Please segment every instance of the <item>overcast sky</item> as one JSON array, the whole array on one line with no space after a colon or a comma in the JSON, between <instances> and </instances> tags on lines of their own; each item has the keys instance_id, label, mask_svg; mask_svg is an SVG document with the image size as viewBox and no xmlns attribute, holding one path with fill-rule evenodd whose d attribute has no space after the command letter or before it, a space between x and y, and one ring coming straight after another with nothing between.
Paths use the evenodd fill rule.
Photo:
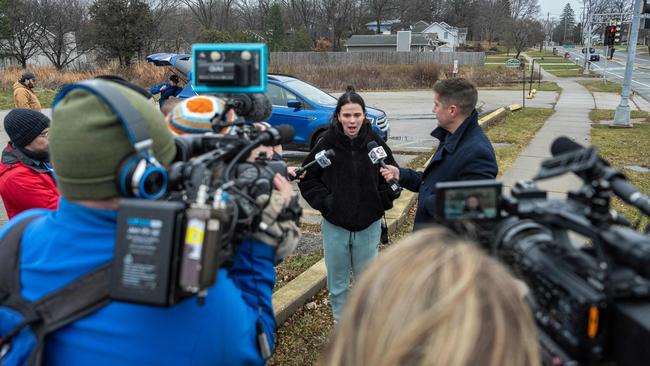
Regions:
<instances>
[{"instance_id":1,"label":"overcast sky","mask_svg":"<svg viewBox=\"0 0 650 366\"><path fill-rule=\"evenodd\" d=\"M561 14L563 9L567 3L570 3L572 9L573 9L576 16L576 21L580 21L580 16L582 9L582 0L538 0L541 10L540 15L543 15L544 20L549 12L551 18L559 18Z\"/></svg>"}]
</instances>

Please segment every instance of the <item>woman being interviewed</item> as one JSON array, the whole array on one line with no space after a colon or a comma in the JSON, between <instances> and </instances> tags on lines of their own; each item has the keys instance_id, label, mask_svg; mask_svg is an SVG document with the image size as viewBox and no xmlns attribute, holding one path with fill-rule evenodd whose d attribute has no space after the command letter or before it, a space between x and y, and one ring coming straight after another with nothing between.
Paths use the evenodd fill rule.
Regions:
<instances>
[{"instance_id":1,"label":"woman being interviewed","mask_svg":"<svg viewBox=\"0 0 650 366\"><path fill-rule=\"evenodd\" d=\"M346 301L350 279L350 271L357 277L377 255L381 232L381 218L384 212L392 207L392 202L399 194L392 191L379 172L379 166L373 164L368 155L367 144L374 141L385 150L388 155L385 159L387 164L396 164L391 152L383 140L374 133L366 114L365 101L349 86L347 90L339 99L330 126L304 161L302 166L314 160L317 153L324 150L333 149L335 153L330 166L324 168L314 165L307 169L299 184L301 194L312 207L321 212L323 219L321 225L329 295L335 321L339 319Z\"/></svg>"}]
</instances>

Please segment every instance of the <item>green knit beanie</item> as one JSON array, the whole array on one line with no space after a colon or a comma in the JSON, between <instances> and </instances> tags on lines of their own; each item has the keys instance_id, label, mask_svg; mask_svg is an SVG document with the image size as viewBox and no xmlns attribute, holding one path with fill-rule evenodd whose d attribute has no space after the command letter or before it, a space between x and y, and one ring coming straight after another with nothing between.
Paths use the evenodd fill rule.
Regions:
<instances>
[{"instance_id":1,"label":"green knit beanie","mask_svg":"<svg viewBox=\"0 0 650 366\"><path fill-rule=\"evenodd\" d=\"M103 200L121 196L117 186L117 174L121 164L129 155L135 154L135 150L129 141L125 129L111 109L101 98L82 88L78 88L70 91L61 99L54 109L48 138L51 161L53 165L59 191L68 200ZM148 100L136 92L124 86L110 82L111 86L121 92L132 105L144 118L149 135L153 140L154 155L160 163L166 166L172 162L176 152L173 136L166 126L162 113Z\"/></svg>"}]
</instances>

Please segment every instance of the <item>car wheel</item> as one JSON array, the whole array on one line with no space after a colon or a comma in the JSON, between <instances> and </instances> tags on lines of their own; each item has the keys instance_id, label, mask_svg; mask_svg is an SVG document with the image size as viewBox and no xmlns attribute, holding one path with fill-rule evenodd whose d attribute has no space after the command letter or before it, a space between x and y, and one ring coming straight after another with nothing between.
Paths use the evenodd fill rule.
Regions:
<instances>
[{"instance_id":1,"label":"car wheel","mask_svg":"<svg viewBox=\"0 0 650 366\"><path fill-rule=\"evenodd\" d=\"M310 150L314 150L313 149L323 137L326 130L322 129L315 132L311 140L310 147L309 145Z\"/></svg>"}]
</instances>

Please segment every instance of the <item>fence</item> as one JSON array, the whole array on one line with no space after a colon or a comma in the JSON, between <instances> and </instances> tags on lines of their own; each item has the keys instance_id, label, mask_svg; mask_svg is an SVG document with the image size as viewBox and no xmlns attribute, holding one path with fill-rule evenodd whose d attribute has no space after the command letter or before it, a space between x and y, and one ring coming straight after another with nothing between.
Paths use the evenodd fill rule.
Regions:
<instances>
[{"instance_id":1,"label":"fence","mask_svg":"<svg viewBox=\"0 0 650 366\"><path fill-rule=\"evenodd\" d=\"M459 65L483 65L485 61L485 56L484 52L373 52L272 52L270 56L270 65L274 65L295 66L308 64L313 65L337 64L346 65L387 64L453 64L454 60L458 60Z\"/></svg>"}]
</instances>

